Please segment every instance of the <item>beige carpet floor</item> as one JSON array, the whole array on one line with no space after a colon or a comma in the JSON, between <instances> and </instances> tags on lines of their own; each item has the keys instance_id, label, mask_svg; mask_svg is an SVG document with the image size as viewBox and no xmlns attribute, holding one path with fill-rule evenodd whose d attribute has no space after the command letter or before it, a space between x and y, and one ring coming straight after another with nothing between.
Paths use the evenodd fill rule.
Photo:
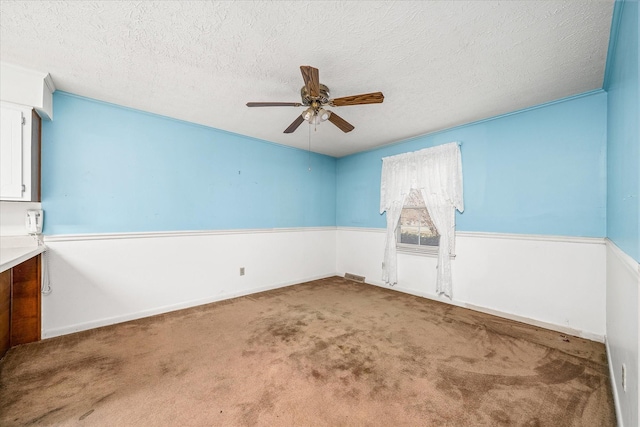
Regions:
<instances>
[{"instance_id":1,"label":"beige carpet floor","mask_svg":"<svg viewBox=\"0 0 640 427\"><path fill-rule=\"evenodd\" d=\"M28 425L157 426L494 426L615 426L615 420L604 345L453 306L335 277L20 346L10 350L0 364L0 426Z\"/></svg>"}]
</instances>

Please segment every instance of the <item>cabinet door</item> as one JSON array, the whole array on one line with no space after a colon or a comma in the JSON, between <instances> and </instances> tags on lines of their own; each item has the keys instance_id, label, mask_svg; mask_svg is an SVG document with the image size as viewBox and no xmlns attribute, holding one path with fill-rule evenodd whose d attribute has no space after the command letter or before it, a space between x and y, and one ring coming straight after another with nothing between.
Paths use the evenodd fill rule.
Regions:
<instances>
[{"instance_id":1,"label":"cabinet door","mask_svg":"<svg viewBox=\"0 0 640 427\"><path fill-rule=\"evenodd\" d=\"M10 269L0 273L0 357L1 359L10 347L11 327L11 298L12 276L12 270Z\"/></svg>"},{"instance_id":2,"label":"cabinet door","mask_svg":"<svg viewBox=\"0 0 640 427\"><path fill-rule=\"evenodd\" d=\"M23 112L19 110L2 106L0 112L0 198L7 199L21 199L23 194Z\"/></svg>"},{"instance_id":3,"label":"cabinet door","mask_svg":"<svg viewBox=\"0 0 640 427\"><path fill-rule=\"evenodd\" d=\"M11 346L13 346L41 340L41 256L38 255L12 268L11 313Z\"/></svg>"}]
</instances>

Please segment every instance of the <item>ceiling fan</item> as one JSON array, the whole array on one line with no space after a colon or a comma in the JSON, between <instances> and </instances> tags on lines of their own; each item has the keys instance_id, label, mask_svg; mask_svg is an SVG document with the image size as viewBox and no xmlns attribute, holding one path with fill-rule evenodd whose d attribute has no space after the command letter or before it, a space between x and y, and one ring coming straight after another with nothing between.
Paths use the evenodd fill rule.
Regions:
<instances>
[{"instance_id":1,"label":"ceiling fan","mask_svg":"<svg viewBox=\"0 0 640 427\"><path fill-rule=\"evenodd\" d=\"M326 106L334 107L378 103L383 103L384 97L382 93L378 92L363 94L331 99L330 96L329 88L319 82L319 73L318 69L310 66L302 66L300 67L305 86L301 87L301 94L302 102L249 102L245 105L252 107L290 106L294 107L307 106L309 107L294 120L284 133L293 133L301 124L305 120L312 124L318 124L327 120L334 124L345 133L352 131L354 127L335 113L324 108Z\"/></svg>"}]
</instances>

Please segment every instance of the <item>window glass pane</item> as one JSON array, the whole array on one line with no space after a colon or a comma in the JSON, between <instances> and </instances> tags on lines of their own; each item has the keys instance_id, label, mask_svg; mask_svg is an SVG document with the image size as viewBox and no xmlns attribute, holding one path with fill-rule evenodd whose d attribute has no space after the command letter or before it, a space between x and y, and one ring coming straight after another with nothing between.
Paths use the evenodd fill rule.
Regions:
<instances>
[{"instance_id":1,"label":"window glass pane","mask_svg":"<svg viewBox=\"0 0 640 427\"><path fill-rule=\"evenodd\" d=\"M420 191L414 189L407 197L405 201L405 205L402 211L398 227L397 234L398 243L420 246L433 246L437 247L439 244L439 236L426 208Z\"/></svg>"},{"instance_id":2,"label":"window glass pane","mask_svg":"<svg viewBox=\"0 0 640 427\"><path fill-rule=\"evenodd\" d=\"M419 219L421 228L422 227L430 227L431 225L431 221L427 210L425 207L421 207L423 208L416 209L419 214Z\"/></svg>"},{"instance_id":3,"label":"window glass pane","mask_svg":"<svg viewBox=\"0 0 640 427\"><path fill-rule=\"evenodd\" d=\"M431 237L438 236L436 229L431 220L425 208L421 212L423 218L420 223L420 229L421 235L425 235L427 237Z\"/></svg>"},{"instance_id":4,"label":"window glass pane","mask_svg":"<svg viewBox=\"0 0 640 427\"><path fill-rule=\"evenodd\" d=\"M423 209L415 208L406 208L402 210L400 222L401 226L413 226L417 227L421 225L424 221L423 217L424 217Z\"/></svg>"},{"instance_id":5,"label":"window glass pane","mask_svg":"<svg viewBox=\"0 0 640 427\"><path fill-rule=\"evenodd\" d=\"M402 226L400 236L400 243L415 244L419 244L419 227Z\"/></svg>"},{"instance_id":6,"label":"window glass pane","mask_svg":"<svg viewBox=\"0 0 640 427\"><path fill-rule=\"evenodd\" d=\"M435 236L430 233L421 233L420 236L420 243L418 243L422 246L438 246L439 244L439 240L440 236L436 235Z\"/></svg>"}]
</instances>

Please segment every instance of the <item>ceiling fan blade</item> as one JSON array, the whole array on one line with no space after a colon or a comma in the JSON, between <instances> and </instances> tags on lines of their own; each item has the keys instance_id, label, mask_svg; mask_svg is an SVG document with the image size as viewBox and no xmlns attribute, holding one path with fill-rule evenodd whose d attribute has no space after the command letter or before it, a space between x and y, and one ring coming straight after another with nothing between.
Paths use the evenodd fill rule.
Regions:
<instances>
[{"instance_id":1,"label":"ceiling fan blade","mask_svg":"<svg viewBox=\"0 0 640 427\"><path fill-rule=\"evenodd\" d=\"M346 133L351 131L355 128L349 123L333 112L330 113L328 120L331 122L344 132Z\"/></svg>"},{"instance_id":2,"label":"ceiling fan blade","mask_svg":"<svg viewBox=\"0 0 640 427\"><path fill-rule=\"evenodd\" d=\"M320 96L320 95L319 69L309 66L302 66L300 67L304 82L307 89L308 94L312 97L316 97Z\"/></svg>"},{"instance_id":3,"label":"ceiling fan blade","mask_svg":"<svg viewBox=\"0 0 640 427\"><path fill-rule=\"evenodd\" d=\"M378 103L382 103L384 99L383 93L379 92L375 92L373 93L363 94L344 97L334 99L329 103L334 106L343 106L356 105Z\"/></svg>"},{"instance_id":4,"label":"ceiling fan blade","mask_svg":"<svg viewBox=\"0 0 640 427\"><path fill-rule=\"evenodd\" d=\"M284 133L292 133L300 126L303 121L304 123L304 118L300 115L298 115L298 116L291 124L287 129L285 129Z\"/></svg>"},{"instance_id":5,"label":"ceiling fan blade","mask_svg":"<svg viewBox=\"0 0 640 427\"><path fill-rule=\"evenodd\" d=\"M289 106L298 107L302 105L301 103L289 102L248 102L246 105L249 107L261 107L282 106Z\"/></svg>"}]
</instances>

